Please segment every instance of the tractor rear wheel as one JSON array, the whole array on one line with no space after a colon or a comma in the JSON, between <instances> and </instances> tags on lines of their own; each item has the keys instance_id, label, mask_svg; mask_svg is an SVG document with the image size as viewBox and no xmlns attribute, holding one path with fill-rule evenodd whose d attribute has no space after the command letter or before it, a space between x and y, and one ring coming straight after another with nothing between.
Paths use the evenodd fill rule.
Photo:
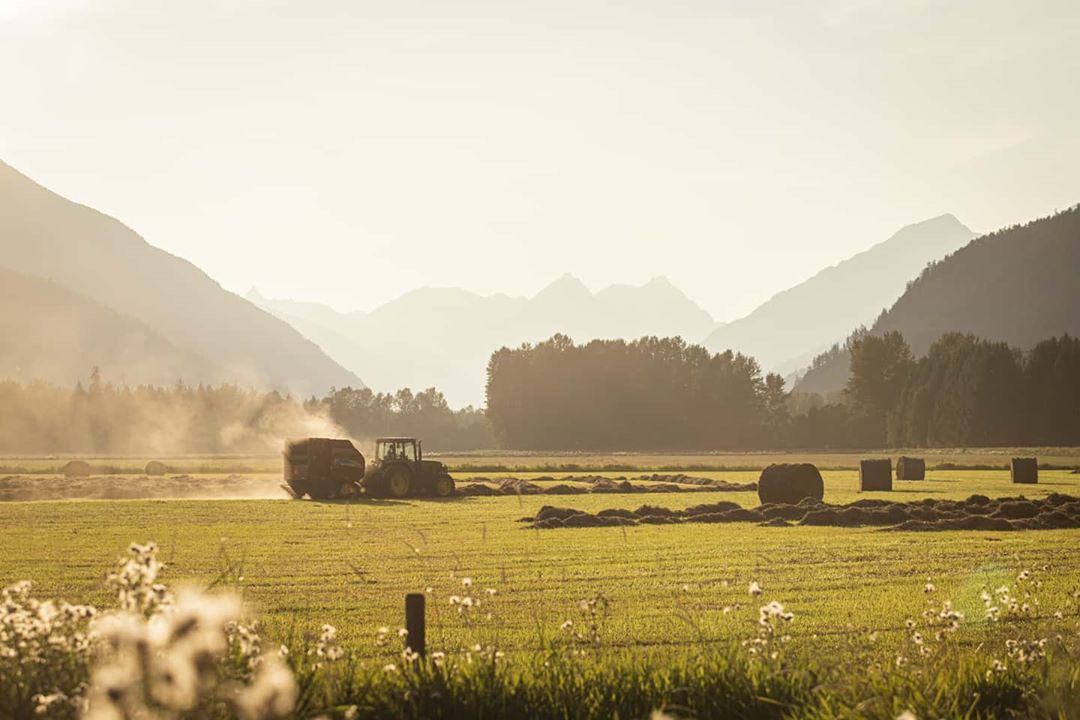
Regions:
<instances>
[{"instance_id":1,"label":"tractor rear wheel","mask_svg":"<svg viewBox=\"0 0 1080 720\"><path fill-rule=\"evenodd\" d=\"M412 488L412 479L411 474L406 468L397 468L392 471L388 479L388 486L389 494L395 498L403 498L410 495Z\"/></svg>"},{"instance_id":2,"label":"tractor rear wheel","mask_svg":"<svg viewBox=\"0 0 1080 720\"><path fill-rule=\"evenodd\" d=\"M454 481L449 474L443 474L435 477L434 488L434 494L438 497L448 497L453 494L455 487Z\"/></svg>"}]
</instances>

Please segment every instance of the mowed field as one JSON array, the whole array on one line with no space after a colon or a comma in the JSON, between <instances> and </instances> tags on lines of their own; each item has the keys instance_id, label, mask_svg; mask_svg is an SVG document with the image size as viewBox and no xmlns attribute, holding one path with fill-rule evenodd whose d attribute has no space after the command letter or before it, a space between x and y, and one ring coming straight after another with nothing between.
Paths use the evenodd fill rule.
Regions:
<instances>
[{"instance_id":1,"label":"mowed field","mask_svg":"<svg viewBox=\"0 0 1080 720\"><path fill-rule=\"evenodd\" d=\"M337 503L281 500L123 500L0 503L0 584L33 579L40 595L108 604L102 576L131 542L156 541L168 566L166 581L224 585L241 591L273 637L315 632L324 622L336 625L345 645L360 654L380 654L373 641L379 626L401 626L404 593L429 591L429 646L453 652L480 643L511 651L534 651L566 635L559 627L567 620L581 623L580 601L603 596L607 602L600 629L604 644L661 648L736 640L754 635L758 605L777 599L796 615L788 629L795 642L845 643L877 632L882 649L906 641L905 621L948 599L968 617L964 638L976 643L984 629L980 590L1013 584L1021 570L1034 571L1040 582L1033 617L1078 613L1074 592L1080 589L1080 530L897 532L875 528L763 527L748 523L528 530L518 520L546 504L576 507L592 512L607 508L635 508L646 503L677 509L727 499L751 508L759 503L753 492L640 495L509 496L400 501L378 500ZM893 493L858 493L855 470L825 470L826 502L840 503L868 497L894 500L961 499L973 494L1041 496L1053 492L1080 496L1080 476L1068 470L1042 470L1038 486L1013 486L1006 470L932 470L926 481L895 483ZM757 471L689 472L741 483L756 480ZM448 600L452 595L474 597L481 605L464 616ZM752 580L765 588L761 598L750 598L747 589ZM1061 464L1080 463L1075 455L1061 454ZM541 473L514 475L535 480Z\"/></svg>"}]
</instances>

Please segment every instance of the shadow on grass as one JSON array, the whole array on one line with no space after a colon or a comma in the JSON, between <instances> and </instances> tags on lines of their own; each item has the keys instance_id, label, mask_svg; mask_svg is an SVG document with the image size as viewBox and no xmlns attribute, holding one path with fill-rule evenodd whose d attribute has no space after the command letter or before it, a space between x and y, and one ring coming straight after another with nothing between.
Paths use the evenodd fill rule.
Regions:
<instances>
[{"instance_id":1,"label":"shadow on grass","mask_svg":"<svg viewBox=\"0 0 1080 720\"><path fill-rule=\"evenodd\" d=\"M306 499L298 502L308 502L323 505L347 505L376 507L409 506L420 504L431 504L454 503L471 500L473 496L453 496L445 498L423 497L412 497L399 499L393 498L351 498L327 500Z\"/></svg>"}]
</instances>

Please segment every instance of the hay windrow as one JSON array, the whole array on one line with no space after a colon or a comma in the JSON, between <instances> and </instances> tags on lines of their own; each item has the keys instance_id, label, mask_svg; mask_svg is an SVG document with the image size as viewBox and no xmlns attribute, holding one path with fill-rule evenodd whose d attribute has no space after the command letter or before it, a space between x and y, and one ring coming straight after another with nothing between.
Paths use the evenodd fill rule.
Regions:
<instances>
[{"instance_id":1,"label":"hay windrow","mask_svg":"<svg viewBox=\"0 0 1080 720\"><path fill-rule=\"evenodd\" d=\"M100 475L85 477L12 476L0 477L0 501L107 500L147 499L254 499L283 497L278 478L256 477L234 474L223 477L191 476L182 474L162 476L134 476Z\"/></svg>"},{"instance_id":2,"label":"hay windrow","mask_svg":"<svg viewBox=\"0 0 1080 720\"><path fill-rule=\"evenodd\" d=\"M460 496L549 495L662 493L715 492L751 492L757 490L757 483L733 483L718 479L692 477L681 475L640 475L632 481L625 477L611 478L590 475L580 476L566 476L557 480L551 477L540 477L534 481L513 477L494 479L480 477L459 486L455 494Z\"/></svg>"},{"instance_id":3,"label":"hay windrow","mask_svg":"<svg viewBox=\"0 0 1080 720\"><path fill-rule=\"evenodd\" d=\"M947 500L927 499L911 502L892 502L881 500L859 500L845 505L833 505L813 500L797 504L764 504L756 508L745 508L726 502L694 506L681 511L647 505L634 510L620 509L602 510L594 514L575 509L544 506L534 517L521 518L530 528L591 527L684 523L755 523L772 527L786 527L796 523L809 526L852 527L875 527L906 531L932 531L955 530L1004 531L1080 528L1080 498L1055 493L1039 499L1028 499L1021 496L992 499L982 495L973 495L964 500Z\"/></svg>"},{"instance_id":4,"label":"hay windrow","mask_svg":"<svg viewBox=\"0 0 1080 720\"><path fill-rule=\"evenodd\" d=\"M69 477L33 475L13 475L0 478L0 501L150 499L286 499L279 476L254 476L231 474L225 477L166 473L168 467L149 467L158 461L151 461L146 475L92 475ZM556 481L552 478L541 478L535 481L511 477L496 479L478 478L462 483L455 492L455 496L574 495L592 493L665 493L753 491L757 485L733 483L711 478L688 478L696 482L683 483L683 475L657 475L639 477L632 482L624 478L605 478L598 476L567 476ZM665 482L653 482L653 478L659 478ZM666 480L679 479L679 484Z\"/></svg>"}]
</instances>

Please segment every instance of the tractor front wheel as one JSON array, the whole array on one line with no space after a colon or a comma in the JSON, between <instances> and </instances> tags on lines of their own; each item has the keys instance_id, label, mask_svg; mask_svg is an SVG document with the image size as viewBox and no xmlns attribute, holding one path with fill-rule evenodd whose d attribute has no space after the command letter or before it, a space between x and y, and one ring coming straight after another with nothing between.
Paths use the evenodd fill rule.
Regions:
<instances>
[{"instance_id":1,"label":"tractor front wheel","mask_svg":"<svg viewBox=\"0 0 1080 720\"><path fill-rule=\"evenodd\" d=\"M455 488L455 484L452 478L447 474L436 477L434 485L434 489L436 497L448 497L452 495Z\"/></svg>"},{"instance_id":2,"label":"tractor front wheel","mask_svg":"<svg viewBox=\"0 0 1080 720\"><path fill-rule=\"evenodd\" d=\"M389 494L395 498L403 498L409 496L412 488L412 478L410 473L404 468L398 468L392 472L388 479L388 486Z\"/></svg>"}]
</instances>

